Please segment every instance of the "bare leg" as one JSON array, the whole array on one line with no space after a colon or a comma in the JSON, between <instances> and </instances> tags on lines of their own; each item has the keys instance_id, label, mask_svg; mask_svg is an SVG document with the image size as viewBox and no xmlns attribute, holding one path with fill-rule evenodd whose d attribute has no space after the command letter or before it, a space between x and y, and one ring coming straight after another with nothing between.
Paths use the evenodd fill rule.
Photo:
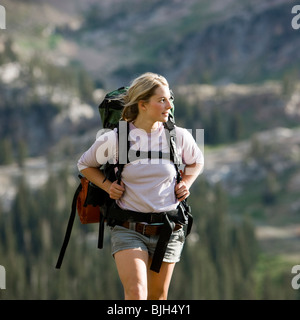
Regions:
<instances>
[{"instance_id":1,"label":"bare leg","mask_svg":"<svg viewBox=\"0 0 300 320\"><path fill-rule=\"evenodd\" d=\"M148 254L147 252L140 249L127 249L118 252L114 254L116 264L120 279L123 285L125 297L125 300L147 300L147 276Z\"/></svg>"},{"instance_id":2,"label":"bare leg","mask_svg":"<svg viewBox=\"0 0 300 320\"><path fill-rule=\"evenodd\" d=\"M175 265L175 263L169 263L163 262L159 273L150 270L151 260L149 260L148 269L148 300L167 300L168 292L173 272Z\"/></svg>"}]
</instances>

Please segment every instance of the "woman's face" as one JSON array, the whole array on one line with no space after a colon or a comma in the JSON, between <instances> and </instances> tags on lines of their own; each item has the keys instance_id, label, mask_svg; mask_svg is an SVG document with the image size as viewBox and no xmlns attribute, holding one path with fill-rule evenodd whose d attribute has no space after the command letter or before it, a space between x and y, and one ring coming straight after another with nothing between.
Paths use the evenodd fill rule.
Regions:
<instances>
[{"instance_id":1,"label":"woman's face","mask_svg":"<svg viewBox=\"0 0 300 320\"><path fill-rule=\"evenodd\" d=\"M168 86L159 86L155 91L153 97L152 95L150 99L148 102L144 103L145 113L149 119L153 121L154 122L158 121L162 122L166 122L168 119L169 112L172 107L171 102L171 97L170 90Z\"/></svg>"}]
</instances>

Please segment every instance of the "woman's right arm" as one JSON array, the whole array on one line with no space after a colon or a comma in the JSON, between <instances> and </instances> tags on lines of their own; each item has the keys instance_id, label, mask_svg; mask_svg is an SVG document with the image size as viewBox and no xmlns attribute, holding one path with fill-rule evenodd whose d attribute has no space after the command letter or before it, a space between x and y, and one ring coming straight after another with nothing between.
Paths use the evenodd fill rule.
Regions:
<instances>
[{"instance_id":1,"label":"woman's right arm","mask_svg":"<svg viewBox=\"0 0 300 320\"><path fill-rule=\"evenodd\" d=\"M82 169L81 172L87 179L108 193L111 199L117 200L121 198L125 190L123 182L121 180L121 185L118 184L117 181L111 182L111 181L107 179L105 181L105 177L102 171L99 170L99 168L91 167L87 167L89 168Z\"/></svg>"},{"instance_id":2,"label":"woman's right arm","mask_svg":"<svg viewBox=\"0 0 300 320\"><path fill-rule=\"evenodd\" d=\"M112 199L118 199L123 195L124 189L125 191L123 181L119 186L115 180L115 182L110 181L106 179L104 174L99 168L100 166L110 160L116 161L116 132L110 131L99 137L94 143L80 158L77 165L80 172L90 181L94 184L107 192Z\"/></svg>"}]
</instances>

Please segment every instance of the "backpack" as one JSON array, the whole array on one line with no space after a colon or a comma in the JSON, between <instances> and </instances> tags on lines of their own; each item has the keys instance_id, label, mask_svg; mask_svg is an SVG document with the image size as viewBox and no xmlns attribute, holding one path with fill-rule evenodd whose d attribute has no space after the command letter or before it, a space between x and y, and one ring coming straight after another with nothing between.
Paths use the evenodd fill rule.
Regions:
<instances>
[{"instance_id":1,"label":"backpack","mask_svg":"<svg viewBox=\"0 0 300 320\"><path fill-rule=\"evenodd\" d=\"M111 206L114 202L105 191L95 185L79 173L80 182L74 194L71 207L71 211L63 243L59 255L56 266L57 269L60 269L66 249L68 245L77 210L81 224L99 223L98 246L99 250L103 248L104 226L106 219L107 208ZM102 123L103 128L113 129L116 128L119 135L118 127L122 112L123 106L120 96L125 93L128 87L122 87L106 94L103 100L98 107ZM181 175L179 169L180 160L177 154L174 114L174 105L172 102L172 108L168 120L164 125L170 135L169 143L171 159L175 166L177 174L177 184L181 179ZM117 179L120 184L121 178L121 174L124 164L105 164L100 169L104 172L106 179L113 181ZM190 213L190 208L184 200L181 204L182 210L186 212L189 220L186 236L190 233L192 222L192 217ZM127 121L127 133L129 133L129 125ZM127 152L129 149L129 143L127 143ZM119 168L115 174L115 167Z\"/></svg>"}]
</instances>

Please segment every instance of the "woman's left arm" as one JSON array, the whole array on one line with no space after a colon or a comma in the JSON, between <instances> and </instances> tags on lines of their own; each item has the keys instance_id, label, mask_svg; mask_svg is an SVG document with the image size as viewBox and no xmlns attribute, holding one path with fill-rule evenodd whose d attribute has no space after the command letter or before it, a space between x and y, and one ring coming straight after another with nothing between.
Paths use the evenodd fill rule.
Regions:
<instances>
[{"instance_id":1,"label":"woman's left arm","mask_svg":"<svg viewBox=\"0 0 300 320\"><path fill-rule=\"evenodd\" d=\"M183 173L182 174L182 181L175 185L175 192L176 196L179 201L182 201L187 198L190 194L189 190L193 183L201 172L203 168L203 164L199 163L195 163L190 165L186 165Z\"/></svg>"}]
</instances>

